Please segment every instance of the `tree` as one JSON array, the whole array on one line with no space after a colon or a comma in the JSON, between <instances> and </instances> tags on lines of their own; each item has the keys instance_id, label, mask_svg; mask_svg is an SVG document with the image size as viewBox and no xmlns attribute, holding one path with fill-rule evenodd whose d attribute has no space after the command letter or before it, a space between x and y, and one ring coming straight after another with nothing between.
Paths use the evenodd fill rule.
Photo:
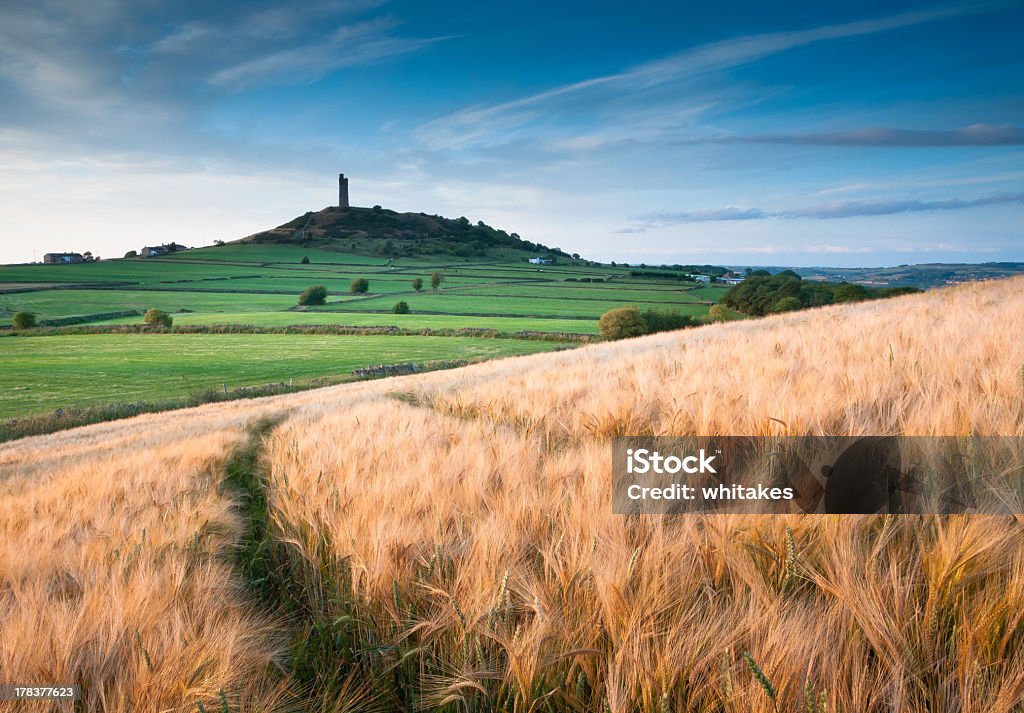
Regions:
<instances>
[{"instance_id":1,"label":"tree","mask_svg":"<svg viewBox=\"0 0 1024 713\"><path fill-rule=\"evenodd\" d=\"M395 303L392 310L396 314L408 314L410 311L409 305L406 301L402 300Z\"/></svg>"},{"instance_id":2,"label":"tree","mask_svg":"<svg viewBox=\"0 0 1024 713\"><path fill-rule=\"evenodd\" d=\"M414 289L418 292L423 289L423 282L422 278L417 277L412 280L412 285Z\"/></svg>"},{"instance_id":3,"label":"tree","mask_svg":"<svg viewBox=\"0 0 1024 713\"><path fill-rule=\"evenodd\" d=\"M603 314L598 321L599 333L606 339L614 340L640 336L647 333L647 324L637 307L624 307L611 310Z\"/></svg>"},{"instance_id":4,"label":"tree","mask_svg":"<svg viewBox=\"0 0 1024 713\"><path fill-rule=\"evenodd\" d=\"M368 292L369 284L368 280L364 278L358 278L353 280L350 286L350 291L354 294L364 294Z\"/></svg>"},{"instance_id":5,"label":"tree","mask_svg":"<svg viewBox=\"0 0 1024 713\"><path fill-rule=\"evenodd\" d=\"M792 311L801 309L802 305L798 298L790 296L779 299L772 307L770 311L777 313Z\"/></svg>"},{"instance_id":6,"label":"tree","mask_svg":"<svg viewBox=\"0 0 1024 713\"><path fill-rule=\"evenodd\" d=\"M310 264L310 260L308 256L303 256L301 260L300 259L300 264Z\"/></svg>"},{"instance_id":7,"label":"tree","mask_svg":"<svg viewBox=\"0 0 1024 713\"><path fill-rule=\"evenodd\" d=\"M444 281L444 275L440 272L434 271L431 276L431 285L432 289L436 291L439 287Z\"/></svg>"},{"instance_id":8,"label":"tree","mask_svg":"<svg viewBox=\"0 0 1024 713\"><path fill-rule=\"evenodd\" d=\"M173 323L173 319L170 314L162 310L151 308L145 314L143 320L145 325L154 326L160 326L170 328Z\"/></svg>"},{"instance_id":9,"label":"tree","mask_svg":"<svg viewBox=\"0 0 1024 713\"><path fill-rule=\"evenodd\" d=\"M722 304L715 304L710 307L709 312L709 318L714 322L722 322L727 320L727 310Z\"/></svg>"},{"instance_id":10,"label":"tree","mask_svg":"<svg viewBox=\"0 0 1024 713\"><path fill-rule=\"evenodd\" d=\"M868 294L866 288L860 285L841 283L833 289L834 302L853 302L865 300Z\"/></svg>"},{"instance_id":11,"label":"tree","mask_svg":"<svg viewBox=\"0 0 1024 713\"><path fill-rule=\"evenodd\" d=\"M138 255L137 251L133 250L129 250L131 251L126 252L124 256L125 259L136 258Z\"/></svg>"},{"instance_id":12,"label":"tree","mask_svg":"<svg viewBox=\"0 0 1024 713\"><path fill-rule=\"evenodd\" d=\"M37 322L35 314L30 312L21 311L14 314L12 318L12 325L15 330L24 330L33 328L37 326Z\"/></svg>"},{"instance_id":13,"label":"tree","mask_svg":"<svg viewBox=\"0 0 1024 713\"><path fill-rule=\"evenodd\" d=\"M320 285L318 286L310 286L300 294L298 304L306 306L315 305L321 305L325 304L328 292L325 286Z\"/></svg>"}]
</instances>

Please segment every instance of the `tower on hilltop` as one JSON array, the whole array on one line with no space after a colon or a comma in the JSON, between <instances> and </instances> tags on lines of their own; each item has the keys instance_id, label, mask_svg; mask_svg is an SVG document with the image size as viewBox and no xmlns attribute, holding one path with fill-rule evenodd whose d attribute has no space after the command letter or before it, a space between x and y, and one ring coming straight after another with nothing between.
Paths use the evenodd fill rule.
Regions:
<instances>
[{"instance_id":1,"label":"tower on hilltop","mask_svg":"<svg viewBox=\"0 0 1024 713\"><path fill-rule=\"evenodd\" d=\"M348 180L343 173L340 173L338 181L339 185L339 197L338 206L345 208L349 207Z\"/></svg>"}]
</instances>

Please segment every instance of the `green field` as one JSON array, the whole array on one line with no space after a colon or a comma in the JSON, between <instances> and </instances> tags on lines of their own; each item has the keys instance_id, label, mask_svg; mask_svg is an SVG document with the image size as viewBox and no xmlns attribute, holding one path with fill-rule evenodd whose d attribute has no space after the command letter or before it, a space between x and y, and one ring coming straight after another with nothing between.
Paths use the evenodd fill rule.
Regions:
<instances>
[{"instance_id":1,"label":"green field","mask_svg":"<svg viewBox=\"0 0 1024 713\"><path fill-rule=\"evenodd\" d=\"M200 313L175 315L175 324L188 325L251 325L257 327L273 327L301 325L391 326L407 329L456 329L468 327L496 330L500 332L534 331L543 332L562 332L584 334L597 334L597 321L590 319L488 317L467 318L459 315L409 314L311 311L260 312L230 313ZM138 317L104 320L101 324L138 324Z\"/></svg>"},{"instance_id":2,"label":"green field","mask_svg":"<svg viewBox=\"0 0 1024 713\"><path fill-rule=\"evenodd\" d=\"M433 360L490 358L552 350L564 346L554 342L457 337L351 336L236 334L219 335L162 334L107 334L36 337L12 337L0 339L0 418L70 407L164 398L174 395L186 395L226 384L230 387L349 374L352 369L383 363L425 362Z\"/></svg>"},{"instance_id":3,"label":"green field","mask_svg":"<svg viewBox=\"0 0 1024 713\"><path fill-rule=\"evenodd\" d=\"M492 329L508 335L518 332L597 334L597 318L607 310L632 305L702 317L726 288L673 281L631 277L628 266L591 265L563 258L559 264L538 266L527 263L525 253L497 249L489 258L389 257L340 249L352 242L344 240L324 246L241 243L184 251L153 259L134 258L73 265L0 265L0 324L7 325L14 312L33 312L41 322L92 324L99 328L141 323L141 316L110 319L111 313L157 308L173 314L176 325L245 325L260 328L300 325L391 326L413 330L475 328ZM484 358L532 352L573 345L522 338L493 340L460 337L231 334L139 334L41 335L0 338L0 418L97 403L183 397L225 383L232 387L346 374L361 366L417 361ZM329 292L327 305L299 309L296 297L310 285L325 285ZM357 277L369 280L368 294L352 295L349 286ZM409 303L411 314L391 313L398 299ZM445 277L438 290L431 289L430 276L437 271ZM422 292L412 288L415 277L424 281ZM369 251L378 243L363 241Z\"/></svg>"}]
</instances>

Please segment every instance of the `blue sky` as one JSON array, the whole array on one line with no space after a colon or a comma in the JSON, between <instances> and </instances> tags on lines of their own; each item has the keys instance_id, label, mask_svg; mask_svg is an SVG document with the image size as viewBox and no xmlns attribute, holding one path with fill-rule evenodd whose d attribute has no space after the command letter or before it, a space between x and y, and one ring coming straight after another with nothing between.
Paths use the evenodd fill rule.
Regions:
<instances>
[{"instance_id":1,"label":"blue sky","mask_svg":"<svg viewBox=\"0 0 1024 713\"><path fill-rule=\"evenodd\" d=\"M348 174L353 204L470 217L597 260L792 265L880 265L936 261L976 262L1024 259L1024 0L968 3L865 2L567 3L387 2L383 0L316 0L304 3L9 0L0 5L0 261L26 261L52 250L88 250L110 258L145 245L173 240L191 245L234 239L334 203L338 171Z\"/></svg>"}]
</instances>

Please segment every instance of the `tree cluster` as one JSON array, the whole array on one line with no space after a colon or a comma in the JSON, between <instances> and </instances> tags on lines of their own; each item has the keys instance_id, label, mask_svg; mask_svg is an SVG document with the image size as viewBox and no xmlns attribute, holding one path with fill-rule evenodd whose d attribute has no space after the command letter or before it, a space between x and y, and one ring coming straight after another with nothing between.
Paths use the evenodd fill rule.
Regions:
<instances>
[{"instance_id":1,"label":"tree cluster","mask_svg":"<svg viewBox=\"0 0 1024 713\"><path fill-rule=\"evenodd\" d=\"M734 286L722 297L721 303L734 310L753 316L758 316L832 304L854 302L920 292L918 288L906 287L871 288L856 284L824 282L805 280L789 269L773 275L764 270L758 270L750 273L742 283Z\"/></svg>"}]
</instances>

